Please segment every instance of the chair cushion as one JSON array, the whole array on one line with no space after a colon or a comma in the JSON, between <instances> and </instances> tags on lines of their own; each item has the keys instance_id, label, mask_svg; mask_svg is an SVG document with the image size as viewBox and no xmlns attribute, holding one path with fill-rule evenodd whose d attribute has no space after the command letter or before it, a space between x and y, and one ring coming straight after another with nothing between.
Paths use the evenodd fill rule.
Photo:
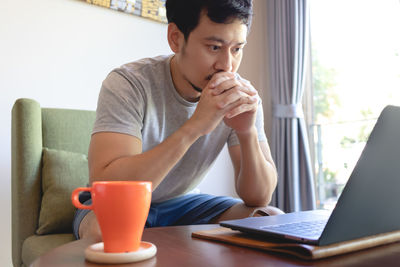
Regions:
<instances>
[{"instance_id":1,"label":"chair cushion","mask_svg":"<svg viewBox=\"0 0 400 267\"><path fill-rule=\"evenodd\" d=\"M22 261L24 266L29 266L37 258L49 250L64 244L75 240L73 234L52 234L50 235L41 235L43 236L34 235L29 237L23 242L22 251Z\"/></svg>"},{"instance_id":2,"label":"chair cushion","mask_svg":"<svg viewBox=\"0 0 400 267\"><path fill-rule=\"evenodd\" d=\"M83 154L67 151L43 148L42 183L42 190L43 194L42 199L39 217L39 224L36 233L39 235L54 233L72 233L72 223L75 211L75 207L71 204L71 193L75 188L88 185L88 165L87 156Z\"/></svg>"}]
</instances>

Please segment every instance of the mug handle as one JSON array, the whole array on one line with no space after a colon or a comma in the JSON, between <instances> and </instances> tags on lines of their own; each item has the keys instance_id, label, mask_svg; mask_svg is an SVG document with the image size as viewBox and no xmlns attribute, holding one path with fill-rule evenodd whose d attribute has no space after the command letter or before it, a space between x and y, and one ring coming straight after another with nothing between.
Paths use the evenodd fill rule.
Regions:
<instances>
[{"instance_id":1,"label":"mug handle","mask_svg":"<svg viewBox=\"0 0 400 267\"><path fill-rule=\"evenodd\" d=\"M81 209L93 209L92 206L93 205L83 205L79 200L79 193L84 191L91 192L92 188L86 187L80 187L73 190L73 191L71 195L71 199L72 203L76 208Z\"/></svg>"}]
</instances>

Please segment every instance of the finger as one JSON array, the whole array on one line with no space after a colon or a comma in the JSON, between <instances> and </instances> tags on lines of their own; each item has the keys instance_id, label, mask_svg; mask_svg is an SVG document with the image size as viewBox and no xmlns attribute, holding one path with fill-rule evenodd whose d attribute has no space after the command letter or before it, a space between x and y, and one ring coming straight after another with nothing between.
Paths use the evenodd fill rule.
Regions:
<instances>
[{"instance_id":1,"label":"finger","mask_svg":"<svg viewBox=\"0 0 400 267\"><path fill-rule=\"evenodd\" d=\"M256 96L251 96L242 92L241 90L236 87L225 93L226 94L221 95L221 99L219 100L218 105L221 108L225 108L230 105L235 104L235 105L244 104L248 104L257 103L259 99L257 94Z\"/></svg>"},{"instance_id":2,"label":"finger","mask_svg":"<svg viewBox=\"0 0 400 267\"><path fill-rule=\"evenodd\" d=\"M251 83L245 80L232 79L228 79L224 81L223 81L219 84L212 90L212 94L214 95L218 95L224 93L224 92L233 88L236 86L238 86L237 88L241 90L243 92L249 95L253 96L258 94L257 90L251 85Z\"/></svg>"},{"instance_id":3,"label":"finger","mask_svg":"<svg viewBox=\"0 0 400 267\"><path fill-rule=\"evenodd\" d=\"M227 92L219 96L218 107L222 109L226 108L228 106L233 104L237 102L243 103L245 98L246 98L246 95L243 93L235 86L235 87L231 89Z\"/></svg>"},{"instance_id":4,"label":"finger","mask_svg":"<svg viewBox=\"0 0 400 267\"><path fill-rule=\"evenodd\" d=\"M229 119L239 115L243 113L250 112L255 112L256 110L256 106L253 104L241 104L232 109L227 113L226 112L225 117Z\"/></svg>"},{"instance_id":5,"label":"finger","mask_svg":"<svg viewBox=\"0 0 400 267\"><path fill-rule=\"evenodd\" d=\"M241 79L238 80L238 81L241 85L241 86L246 89L243 91L250 95L255 95L259 93L257 91L249 81Z\"/></svg>"},{"instance_id":6,"label":"finger","mask_svg":"<svg viewBox=\"0 0 400 267\"><path fill-rule=\"evenodd\" d=\"M212 94L215 95L219 95L225 92L226 91L231 89L237 86L242 86L242 84L237 80L233 78L232 79L228 79L220 83L212 90Z\"/></svg>"},{"instance_id":7,"label":"finger","mask_svg":"<svg viewBox=\"0 0 400 267\"><path fill-rule=\"evenodd\" d=\"M235 78L235 74L230 72L221 72L214 74L210 81L209 86L209 88L213 89L214 88L219 84L224 81Z\"/></svg>"},{"instance_id":8,"label":"finger","mask_svg":"<svg viewBox=\"0 0 400 267\"><path fill-rule=\"evenodd\" d=\"M249 92L248 93L252 95L257 93L257 91L253 86L250 81L247 80L241 77L240 77L237 73L236 78L240 83L242 83L243 86L247 88L247 87L249 88Z\"/></svg>"}]
</instances>

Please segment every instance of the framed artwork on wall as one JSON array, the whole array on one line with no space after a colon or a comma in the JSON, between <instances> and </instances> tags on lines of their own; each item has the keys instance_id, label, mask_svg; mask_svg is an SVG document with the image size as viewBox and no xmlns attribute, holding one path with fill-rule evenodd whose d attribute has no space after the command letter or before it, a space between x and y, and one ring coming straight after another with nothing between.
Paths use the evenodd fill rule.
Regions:
<instances>
[{"instance_id":1,"label":"framed artwork on wall","mask_svg":"<svg viewBox=\"0 0 400 267\"><path fill-rule=\"evenodd\" d=\"M116 10L135 15L147 18L164 23L167 23L166 15L165 2L167 0L86 0L86 2L92 4L105 7Z\"/></svg>"}]
</instances>

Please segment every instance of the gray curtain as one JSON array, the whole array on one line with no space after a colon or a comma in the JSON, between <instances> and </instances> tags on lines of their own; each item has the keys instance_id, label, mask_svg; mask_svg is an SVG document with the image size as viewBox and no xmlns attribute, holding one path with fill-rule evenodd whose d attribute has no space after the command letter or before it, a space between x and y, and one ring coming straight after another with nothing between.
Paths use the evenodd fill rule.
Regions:
<instances>
[{"instance_id":1,"label":"gray curtain","mask_svg":"<svg viewBox=\"0 0 400 267\"><path fill-rule=\"evenodd\" d=\"M307 0L267 0L267 13L268 19L267 23L268 33L270 82L272 93L273 114L271 151L278 170L278 185L273 197L272 204L287 212L315 209L315 194L313 174L307 134L307 128L305 123L301 101L304 89L306 53L308 51L309 27Z\"/></svg>"}]
</instances>

